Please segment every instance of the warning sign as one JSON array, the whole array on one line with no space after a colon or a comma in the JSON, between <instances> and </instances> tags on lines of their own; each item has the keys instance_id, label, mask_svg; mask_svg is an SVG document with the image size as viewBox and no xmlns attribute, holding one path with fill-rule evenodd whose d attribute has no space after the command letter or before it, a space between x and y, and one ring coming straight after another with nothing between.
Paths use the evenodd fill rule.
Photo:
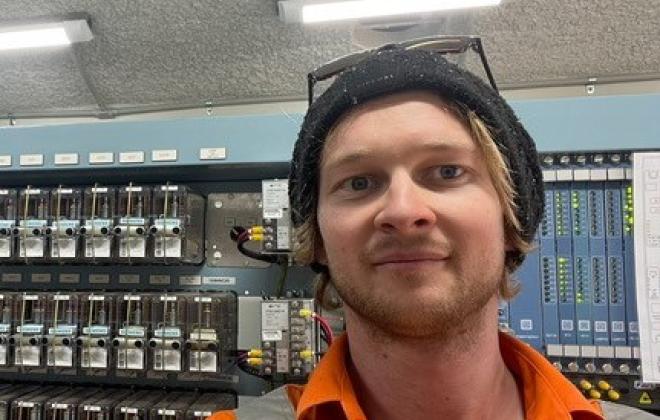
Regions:
<instances>
[{"instance_id":1,"label":"warning sign","mask_svg":"<svg viewBox=\"0 0 660 420\"><path fill-rule=\"evenodd\" d=\"M649 392L644 391L641 395L638 402L640 403L638 404L649 405L653 403L653 402L648 393Z\"/></svg>"}]
</instances>

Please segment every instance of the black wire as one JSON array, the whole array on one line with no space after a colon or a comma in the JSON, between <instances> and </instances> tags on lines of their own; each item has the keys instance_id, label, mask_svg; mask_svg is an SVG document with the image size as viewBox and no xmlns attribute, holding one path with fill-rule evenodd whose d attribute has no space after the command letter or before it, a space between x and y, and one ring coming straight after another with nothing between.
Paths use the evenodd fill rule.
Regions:
<instances>
[{"instance_id":1,"label":"black wire","mask_svg":"<svg viewBox=\"0 0 660 420\"><path fill-rule=\"evenodd\" d=\"M322 340L327 344L329 344L329 340L327 334L324 329L321 329L321 331L320 335Z\"/></svg>"},{"instance_id":2,"label":"black wire","mask_svg":"<svg viewBox=\"0 0 660 420\"><path fill-rule=\"evenodd\" d=\"M240 369L246 373L251 375L253 376L257 376L263 378L267 376L267 375L262 374L259 369L248 365L248 364L244 362L238 364L239 369Z\"/></svg>"},{"instance_id":3,"label":"black wire","mask_svg":"<svg viewBox=\"0 0 660 420\"><path fill-rule=\"evenodd\" d=\"M247 249L244 245L249 239L242 239L237 242L237 247L239 251L244 255L251 258L262 261L270 263L278 263L279 259L280 259L278 255L270 254L265 254L260 252Z\"/></svg>"},{"instance_id":4,"label":"black wire","mask_svg":"<svg viewBox=\"0 0 660 420\"><path fill-rule=\"evenodd\" d=\"M278 255L264 254L260 252L250 250L244 247L244 243L248 241L239 241L237 245L239 252L248 257L258 260L270 263L278 263Z\"/></svg>"}]
</instances>

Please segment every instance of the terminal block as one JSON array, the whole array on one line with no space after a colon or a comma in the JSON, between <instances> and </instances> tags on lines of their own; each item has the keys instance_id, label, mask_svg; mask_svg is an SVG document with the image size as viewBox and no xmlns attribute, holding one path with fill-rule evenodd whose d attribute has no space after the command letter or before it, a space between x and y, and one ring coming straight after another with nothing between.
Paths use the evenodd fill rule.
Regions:
<instances>
[{"instance_id":1,"label":"terminal block","mask_svg":"<svg viewBox=\"0 0 660 420\"><path fill-rule=\"evenodd\" d=\"M83 203L81 190L73 188L65 188L59 187L51 191L50 196L50 206L51 214L49 227L50 231L49 240L50 256L53 260L61 263L75 261L81 258L78 247L82 222L82 213Z\"/></svg>"},{"instance_id":2,"label":"terminal block","mask_svg":"<svg viewBox=\"0 0 660 420\"><path fill-rule=\"evenodd\" d=\"M135 391L129 390L106 389L108 390L97 393L87 398L78 405L77 418L87 420L108 420L113 419L113 412L116 405L120 402L128 398Z\"/></svg>"},{"instance_id":3,"label":"terminal block","mask_svg":"<svg viewBox=\"0 0 660 420\"><path fill-rule=\"evenodd\" d=\"M75 344L78 333L78 322L79 296L74 293L61 294L49 294L47 304L47 328L48 334L45 340L47 365L51 367L63 369L72 369L75 374L76 360L76 348Z\"/></svg>"},{"instance_id":4,"label":"terminal block","mask_svg":"<svg viewBox=\"0 0 660 420\"><path fill-rule=\"evenodd\" d=\"M45 402L44 411L45 419L63 419L76 420L80 405L87 399L102 391L98 388L76 387L69 390Z\"/></svg>"},{"instance_id":5,"label":"terminal block","mask_svg":"<svg viewBox=\"0 0 660 420\"><path fill-rule=\"evenodd\" d=\"M167 395L161 391L141 391L136 393L124 400L118 403L114 410L114 419L148 420L150 420L149 413L152 407Z\"/></svg>"},{"instance_id":6,"label":"terminal block","mask_svg":"<svg viewBox=\"0 0 660 420\"><path fill-rule=\"evenodd\" d=\"M118 331L113 340L113 345L115 348L115 353L116 369L121 370L144 371L146 367L146 356L145 347L149 322L149 300L146 295L125 294L120 298L116 304L117 310L116 314Z\"/></svg>"},{"instance_id":7,"label":"terminal block","mask_svg":"<svg viewBox=\"0 0 660 420\"><path fill-rule=\"evenodd\" d=\"M95 186L84 189L84 211L83 215L84 223L80 229L83 245L84 257L87 262L96 263L107 263L111 261L113 248L113 234L116 203L116 190L111 187L103 187Z\"/></svg>"},{"instance_id":8,"label":"terminal block","mask_svg":"<svg viewBox=\"0 0 660 420\"><path fill-rule=\"evenodd\" d=\"M151 304L152 316L151 315L152 326L152 336L149 341L149 345L152 364L151 369L158 371L178 372L182 370L182 355L184 335L186 323L185 321L186 313L186 301L182 296L162 294L154 297Z\"/></svg>"},{"instance_id":9,"label":"terminal block","mask_svg":"<svg viewBox=\"0 0 660 420\"><path fill-rule=\"evenodd\" d=\"M189 392L173 392L168 394L160 401L151 407L149 419L152 420L183 420L188 409L195 401L198 397L197 394Z\"/></svg>"},{"instance_id":10,"label":"terminal block","mask_svg":"<svg viewBox=\"0 0 660 420\"><path fill-rule=\"evenodd\" d=\"M10 362L10 351L9 342L10 336L13 330L14 323L13 312L15 295L10 293L0 294L0 366L7 366Z\"/></svg>"},{"instance_id":11,"label":"terminal block","mask_svg":"<svg viewBox=\"0 0 660 420\"><path fill-rule=\"evenodd\" d=\"M264 252L287 252L291 250L291 221L288 194L288 180L262 180L262 186L263 208L263 225L264 229L263 248Z\"/></svg>"},{"instance_id":12,"label":"terminal block","mask_svg":"<svg viewBox=\"0 0 660 420\"><path fill-rule=\"evenodd\" d=\"M41 387L35 391L21 396L12 401L11 408L10 419L17 419L44 420L45 407L48 401L70 390L66 387L60 387L48 386L46 387Z\"/></svg>"},{"instance_id":13,"label":"terminal block","mask_svg":"<svg viewBox=\"0 0 660 420\"><path fill-rule=\"evenodd\" d=\"M12 402L17 399L24 395L26 395L36 391L41 388L37 385L12 385L8 387L3 387L0 391L0 417L7 420L10 419Z\"/></svg>"},{"instance_id":14,"label":"terminal block","mask_svg":"<svg viewBox=\"0 0 660 420\"><path fill-rule=\"evenodd\" d=\"M202 262L204 251L203 247L204 217L204 200L202 196L192 193L189 188L185 186L168 184L155 187L153 193L153 221L148 233L153 237L153 247L151 251L151 258L154 262L167 264L178 263L192 263L197 264Z\"/></svg>"},{"instance_id":15,"label":"terminal block","mask_svg":"<svg viewBox=\"0 0 660 420\"><path fill-rule=\"evenodd\" d=\"M14 365L22 367L43 367L42 349L44 342L48 339L44 336L45 326L45 317L46 305L45 296L35 293L29 294L25 293L18 296L14 309L15 330L15 334L9 338L9 343L14 349Z\"/></svg>"},{"instance_id":16,"label":"terminal block","mask_svg":"<svg viewBox=\"0 0 660 420\"><path fill-rule=\"evenodd\" d=\"M291 376L304 376L311 373L315 363L318 346L317 328L312 318L315 302L311 299L294 299L292 300L264 300L261 305L261 332L262 346L261 359L258 364L264 375L274 375L279 374Z\"/></svg>"},{"instance_id":17,"label":"terminal block","mask_svg":"<svg viewBox=\"0 0 660 420\"><path fill-rule=\"evenodd\" d=\"M117 211L119 218L113 230L114 234L117 238L117 243L118 249L117 258L119 262L131 264L134 263L145 263L147 255L147 233L150 226L149 215L151 211L151 188L144 186L136 186L130 185L119 188L118 197L118 207Z\"/></svg>"},{"instance_id":18,"label":"terminal block","mask_svg":"<svg viewBox=\"0 0 660 420\"><path fill-rule=\"evenodd\" d=\"M187 410L184 419L187 420L203 420L210 416L216 411L233 409L237 407L236 395L225 393L207 393L200 396Z\"/></svg>"},{"instance_id":19,"label":"terminal block","mask_svg":"<svg viewBox=\"0 0 660 420\"><path fill-rule=\"evenodd\" d=\"M13 232L17 239L19 256L27 263L31 258L42 259L46 256L46 248L47 244L46 237L51 234L51 229L48 225L49 205L49 195L47 190L36 188L27 188L21 190L18 197L18 226L14 228Z\"/></svg>"},{"instance_id":20,"label":"terminal block","mask_svg":"<svg viewBox=\"0 0 660 420\"><path fill-rule=\"evenodd\" d=\"M99 369L106 370L109 366L109 350L111 342L113 312L113 295L92 293L81 297L81 309L80 314L82 329L82 334L77 337L76 343L80 351L80 367L86 369Z\"/></svg>"},{"instance_id":21,"label":"terminal block","mask_svg":"<svg viewBox=\"0 0 660 420\"><path fill-rule=\"evenodd\" d=\"M189 328L186 343L186 349L188 353L188 371L195 372L215 373L220 372L222 359L231 349L235 348L234 332L236 328L236 296L232 293L225 293L219 292L201 294L190 296L188 302L188 322Z\"/></svg>"},{"instance_id":22,"label":"terminal block","mask_svg":"<svg viewBox=\"0 0 660 420\"><path fill-rule=\"evenodd\" d=\"M13 233L16 227L17 211L17 192L13 189L0 189L0 261L10 261L14 259L15 255L15 246L16 238Z\"/></svg>"}]
</instances>

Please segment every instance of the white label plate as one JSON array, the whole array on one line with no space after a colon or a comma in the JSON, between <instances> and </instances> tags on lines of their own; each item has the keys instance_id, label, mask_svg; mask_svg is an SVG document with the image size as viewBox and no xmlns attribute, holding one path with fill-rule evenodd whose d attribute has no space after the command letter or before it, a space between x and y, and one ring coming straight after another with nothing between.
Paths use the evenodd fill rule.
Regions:
<instances>
[{"instance_id":1,"label":"white label plate","mask_svg":"<svg viewBox=\"0 0 660 420\"><path fill-rule=\"evenodd\" d=\"M54 164L57 165L78 165L79 161L79 155L76 153L62 153L60 154L55 154L54 159Z\"/></svg>"},{"instance_id":2,"label":"white label plate","mask_svg":"<svg viewBox=\"0 0 660 420\"><path fill-rule=\"evenodd\" d=\"M222 160L226 159L226 148L222 147L216 148L200 148L200 160Z\"/></svg>"},{"instance_id":3,"label":"white label plate","mask_svg":"<svg viewBox=\"0 0 660 420\"><path fill-rule=\"evenodd\" d=\"M161 150L152 150L152 161L154 162L177 161L178 157L178 151L175 149L165 149Z\"/></svg>"},{"instance_id":4,"label":"white label plate","mask_svg":"<svg viewBox=\"0 0 660 420\"><path fill-rule=\"evenodd\" d=\"M143 151L133 151L129 152L121 152L119 155L119 163L144 163L145 158Z\"/></svg>"},{"instance_id":5,"label":"white label plate","mask_svg":"<svg viewBox=\"0 0 660 420\"><path fill-rule=\"evenodd\" d=\"M19 160L20 166L42 166L44 162L44 154L21 154Z\"/></svg>"},{"instance_id":6,"label":"white label plate","mask_svg":"<svg viewBox=\"0 0 660 420\"><path fill-rule=\"evenodd\" d=\"M114 161L114 154L111 152L90 152L89 155L89 164L112 164Z\"/></svg>"}]
</instances>

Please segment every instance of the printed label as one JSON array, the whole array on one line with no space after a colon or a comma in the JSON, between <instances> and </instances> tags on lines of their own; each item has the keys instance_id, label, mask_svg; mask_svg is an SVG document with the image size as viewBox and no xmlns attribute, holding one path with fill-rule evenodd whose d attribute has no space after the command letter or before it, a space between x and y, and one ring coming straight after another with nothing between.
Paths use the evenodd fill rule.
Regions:
<instances>
[{"instance_id":1,"label":"printed label","mask_svg":"<svg viewBox=\"0 0 660 420\"><path fill-rule=\"evenodd\" d=\"M88 335L101 335L103 336L108 335L110 330L108 326L98 325L93 325L89 327L83 327L83 334Z\"/></svg>"},{"instance_id":2,"label":"printed label","mask_svg":"<svg viewBox=\"0 0 660 420\"><path fill-rule=\"evenodd\" d=\"M236 284L236 278L234 277L218 276L204 276L203 279L203 284L222 285L226 285L230 286Z\"/></svg>"},{"instance_id":3,"label":"printed label","mask_svg":"<svg viewBox=\"0 0 660 420\"><path fill-rule=\"evenodd\" d=\"M156 329L154 332L154 337L161 338L176 338L181 337L181 332L180 328L174 327L167 327L169 328L164 328Z\"/></svg>"}]
</instances>

